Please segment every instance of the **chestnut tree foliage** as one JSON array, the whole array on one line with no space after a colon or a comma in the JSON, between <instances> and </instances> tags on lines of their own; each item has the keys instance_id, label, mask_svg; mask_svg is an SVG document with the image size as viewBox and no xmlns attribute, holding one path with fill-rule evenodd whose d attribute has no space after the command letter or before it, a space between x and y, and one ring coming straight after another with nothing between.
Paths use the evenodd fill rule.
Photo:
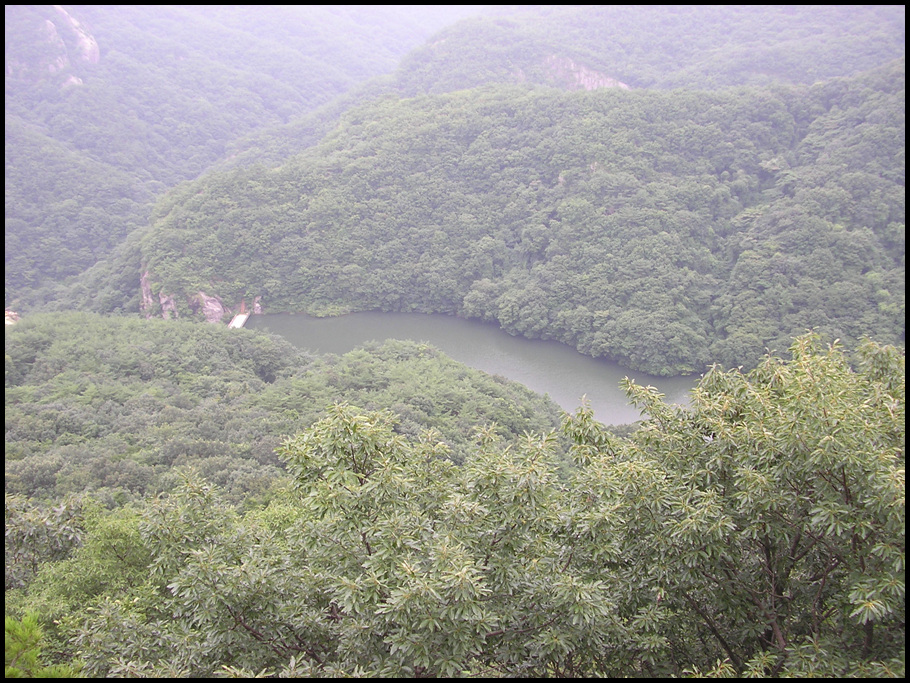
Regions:
<instances>
[{"instance_id":1,"label":"chestnut tree foliage","mask_svg":"<svg viewBox=\"0 0 910 683\"><path fill-rule=\"evenodd\" d=\"M88 592L60 619L59 640L78 655L89 676L374 676L902 676L904 672L904 352L866 340L852 355L809 334L795 339L787 361L770 354L750 373L713 367L702 379L687 406L667 405L654 389L627 383L628 394L648 416L638 431L623 439L605 429L585 406L564 420L562 433L530 434L508 444L488 426L477 429L475 449L460 466L446 457L446 446L432 430L412 438L396 432L394 415L337 403L324 418L285 442L279 452L296 484L264 508L242 513L220 501L216 489L189 473L180 489L131 512L120 510L116 527L95 524L87 538L131 524L147 554L124 555L120 573L148 569L115 593ZM97 538L66 559L72 577L97 562ZM567 443L575 468L559 467Z\"/></svg>"}]
</instances>

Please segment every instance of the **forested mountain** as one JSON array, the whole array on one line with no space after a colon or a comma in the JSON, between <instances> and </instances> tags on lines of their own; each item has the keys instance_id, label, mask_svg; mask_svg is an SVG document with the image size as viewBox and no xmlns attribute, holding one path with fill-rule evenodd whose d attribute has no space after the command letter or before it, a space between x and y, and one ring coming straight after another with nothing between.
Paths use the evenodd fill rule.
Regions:
<instances>
[{"instance_id":1,"label":"forested mountain","mask_svg":"<svg viewBox=\"0 0 910 683\"><path fill-rule=\"evenodd\" d=\"M410 56L392 77L371 84L317 113L276 129L282 137L260 136L262 158L279 164L210 175L161 197L148 230L135 231L104 264L49 295L60 306L155 314L162 301L185 316L200 308L200 296L217 297L226 310L259 296L266 311L303 310L320 314L361 309L443 312L496 321L513 334L554 339L656 375L699 372L712 361L751 367L766 349L787 349L793 336L811 328L851 344L866 334L887 343L904 343L904 63L902 58L863 72L865 66L896 53L903 25L889 8L819 11L810 22L802 9L763 15L747 8L726 14L702 8L666 14L662 32L701 18L703 28L676 61L657 59L675 73L655 85L679 82L714 90L622 88L603 80L600 70L573 71L582 81L510 85L470 68L486 86L403 98L410 91L433 93L460 85L445 79L462 67L457 59L434 62L435 81L422 80ZM801 85L835 66L831 59L795 61L782 83L718 89L720 84L756 81L744 71L710 79L693 66L701 40L721 40L751 54L770 36L812 44L843 38L840 71L859 74ZM566 45L592 45L574 37L584 16L606 36L619 31L644 51L645 33L626 24L634 15L603 8L529 11L512 19L479 19L475 22L522 36L546 33L558 58L579 59ZM858 50L856 40L873 22L889 39L874 41L874 56ZM449 45L471 36L468 21L432 43ZM293 139L289 150L306 148L287 159L271 142ZM514 36L491 40L500 47L525 44ZM245 146L241 156L256 159L256 147ZM518 65L493 54L487 63Z\"/></svg>"},{"instance_id":2,"label":"forested mountain","mask_svg":"<svg viewBox=\"0 0 910 683\"><path fill-rule=\"evenodd\" d=\"M330 104L319 116L304 117L275 128L264 129L237 143L228 162L275 162L310 146L329 122L350 106L385 94L397 97L442 93L484 85L529 83L572 90L602 87L715 89L733 86L784 83L809 85L821 79L856 75L904 55L905 15L903 6L604 6L488 7L483 15L457 22L408 54L392 75L369 82Z\"/></svg>"},{"instance_id":3,"label":"forested mountain","mask_svg":"<svg viewBox=\"0 0 910 683\"><path fill-rule=\"evenodd\" d=\"M281 160L317 142L346 108L382 95L399 97L498 82L527 82L567 88L592 87L619 82L635 87L713 88L746 83L810 83L825 77L852 75L903 54L904 14L901 7L622 7L616 6L496 8L475 6L358 8L310 6L277 8L265 14L259 7L91 6L11 6L6 9L6 103L7 139L31 130L29 154L18 154L6 179L7 259L6 304L30 310L50 298L71 305L68 286L53 291L53 282L83 270L146 218L144 202L167 187L235 156L247 162ZM64 198L78 185L107 187L118 173L135 186L114 201L104 192L82 192L78 207L30 191L33 182ZM456 24L407 57L394 74L371 82L363 79L390 71L399 57L445 23L472 14L478 18ZM61 145L81 158L58 173L46 169L60 169ZM56 241L60 225L65 225L71 239Z\"/></svg>"},{"instance_id":4,"label":"forested mountain","mask_svg":"<svg viewBox=\"0 0 910 683\"><path fill-rule=\"evenodd\" d=\"M903 6L66 6L6 6L6 306L6 361L6 677L903 677L905 673L905 75ZM605 427L584 404L571 416L521 385L469 369L425 344L389 340L337 356L301 351L271 334L210 324L254 303L263 310L332 315L358 310L437 312L492 321L514 335L556 340L655 375L700 374L687 405L666 405L655 388L622 383L644 418L635 425Z\"/></svg>"},{"instance_id":5,"label":"forested mountain","mask_svg":"<svg viewBox=\"0 0 910 683\"><path fill-rule=\"evenodd\" d=\"M173 486L175 467L192 466L229 492L231 503L250 503L267 496L285 476L274 453L283 438L313 423L333 402L350 402L371 410L395 412L400 418L399 433L412 435L433 428L455 462L463 461L477 425L497 423L499 436L512 439L526 431L546 431L559 425L558 406L522 386L461 366L427 345L392 340L338 357L318 357L296 350L280 337L182 321L150 321L73 313L31 315L6 332L6 492L47 499L91 491L100 500L126 503Z\"/></svg>"},{"instance_id":6,"label":"forested mountain","mask_svg":"<svg viewBox=\"0 0 910 683\"><path fill-rule=\"evenodd\" d=\"M257 129L276 125L314 110L368 79L392 70L401 56L443 25L478 9L473 6L438 8L315 6L276 6L265 12L257 6L5 6L6 244L6 304L15 306L34 289L85 270L148 218L146 203L166 188L200 174L226 154L229 143Z\"/></svg>"},{"instance_id":7,"label":"forested mountain","mask_svg":"<svg viewBox=\"0 0 910 683\"><path fill-rule=\"evenodd\" d=\"M503 85L408 99L387 98L351 110L322 142L277 168L211 175L162 199L132 269L151 272L146 313L158 313L162 296L172 299L179 315L191 315L201 291L233 307L259 296L266 311L340 312L369 309L450 313L493 320L512 333L559 340L656 375L700 371L711 362L753 365L766 348L785 349L792 337L810 327L852 343L865 334L890 343L902 343L904 299L904 64L898 61L867 74L808 86L782 86L703 92L602 89L574 92Z\"/></svg>"},{"instance_id":8,"label":"forested mountain","mask_svg":"<svg viewBox=\"0 0 910 683\"><path fill-rule=\"evenodd\" d=\"M612 79L631 88L692 88L702 90L741 85L765 85L773 83L810 84L827 78L854 75L904 55L905 14L901 6L806 6L651 5L647 6L605 5L535 8L501 17L477 17L449 27L406 56L396 74L398 86L406 94L439 93L496 82L509 83L527 82L581 89Z\"/></svg>"}]
</instances>

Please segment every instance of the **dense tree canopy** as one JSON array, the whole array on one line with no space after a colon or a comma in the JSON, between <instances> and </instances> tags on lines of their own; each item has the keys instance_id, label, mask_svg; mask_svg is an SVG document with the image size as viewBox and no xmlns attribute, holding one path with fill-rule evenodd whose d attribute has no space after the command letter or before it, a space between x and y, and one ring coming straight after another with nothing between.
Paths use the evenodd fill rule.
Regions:
<instances>
[{"instance_id":1,"label":"dense tree canopy","mask_svg":"<svg viewBox=\"0 0 910 683\"><path fill-rule=\"evenodd\" d=\"M302 6L273 6L265 13L260 6L193 6L109 5L45 6L10 5L5 7L6 243L6 305L34 304L34 290L79 273L106 255L146 218L146 202L169 187L195 177L228 153L228 144L252 132L285 123L317 109L369 79L392 70L401 56L436 30L478 8Z\"/></svg>"},{"instance_id":2,"label":"dense tree canopy","mask_svg":"<svg viewBox=\"0 0 910 683\"><path fill-rule=\"evenodd\" d=\"M662 676L685 675L902 676L904 643L904 357L897 349L864 342L851 365L843 351L808 335L795 340L789 361L770 355L751 373L715 368L697 385L691 407L667 406L654 391L630 384L627 391L652 417L633 436L620 439L595 422L584 407L563 421L576 467L567 473L556 466L556 432L534 433L502 442L488 427L478 429L474 449L461 467L450 462L447 446L430 432L410 437L397 432L394 415L340 404L278 449L295 484L264 508L243 512L226 505L216 489L191 474L173 494L113 513L88 510L84 543L66 559L43 564L29 591L16 596L16 606L62 617L55 642L70 642L91 676L315 675L320 676ZM128 554L98 552L132 537Z\"/></svg>"},{"instance_id":3,"label":"dense tree canopy","mask_svg":"<svg viewBox=\"0 0 910 683\"><path fill-rule=\"evenodd\" d=\"M256 332L175 321L105 318L87 313L31 315L6 332L5 492L48 500L90 491L106 504L121 504L174 486L174 468L192 466L221 487L232 504L263 502L285 477L274 451L283 436L311 423L333 402L347 400L372 410L394 410L400 417L399 432L412 435L433 427L456 461L464 459L476 423L496 422L503 437L557 426L559 407L521 385L462 366L432 347L411 342L374 343L340 357L320 357L296 349L282 339Z\"/></svg>"},{"instance_id":4,"label":"dense tree canopy","mask_svg":"<svg viewBox=\"0 0 910 683\"><path fill-rule=\"evenodd\" d=\"M180 314L189 316L194 295L201 290L234 304L259 295L267 311L306 311L319 314L368 309L452 313L496 321L510 333L565 342L588 354L612 358L633 369L660 375L699 372L712 361L752 367L767 348L785 350L793 336L810 329L855 343L864 333L898 345L904 338L903 154L904 112L904 67L900 61L871 74L799 88L778 87L705 93L602 90L575 93L519 87L492 87L404 100L389 98L352 110L322 143L275 169L247 169L212 176L176 191L157 205L152 228L143 235L138 265L151 271L155 292L175 296Z\"/></svg>"},{"instance_id":5,"label":"dense tree canopy","mask_svg":"<svg viewBox=\"0 0 910 683\"><path fill-rule=\"evenodd\" d=\"M899 6L7 6L5 13L5 220L7 325L5 345L6 677L904 677L905 18ZM201 323L206 301L230 312L255 300L266 310L331 315L357 310L436 312L493 321L512 334L558 341L654 375L703 373L687 405L667 405L656 389L623 384L644 417L637 425L601 426L585 404L572 416L519 384L466 368L425 343L372 342L339 357L298 350L274 335Z\"/></svg>"}]
</instances>

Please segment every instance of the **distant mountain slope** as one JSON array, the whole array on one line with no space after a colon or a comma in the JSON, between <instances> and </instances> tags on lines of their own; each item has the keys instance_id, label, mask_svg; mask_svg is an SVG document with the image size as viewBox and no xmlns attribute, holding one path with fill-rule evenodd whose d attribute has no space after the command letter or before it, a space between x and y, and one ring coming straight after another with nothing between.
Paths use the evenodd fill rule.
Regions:
<instances>
[{"instance_id":1,"label":"distant mountain slope","mask_svg":"<svg viewBox=\"0 0 910 683\"><path fill-rule=\"evenodd\" d=\"M715 5L600 5L532 8L505 16L471 18L446 29L407 56L396 73L398 86L405 94L438 93L490 83L532 83L572 88L590 88L610 80L635 88L689 88L706 89L777 82L808 84L831 77L854 75L904 55L904 6Z\"/></svg>"},{"instance_id":2,"label":"distant mountain slope","mask_svg":"<svg viewBox=\"0 0 910 683\"><path fill-rule=\"evenodd\" d=\"M787 339L811 327L851 342L863 334L902 344L904 299L904 68L902 60L870 74L803 87L749 88L711 93L610 90L579 92L501 86L405 100L386 99L351 111L323 142L278 168L213 175L173 193L157 207L153 228L142 237L140 263L133 267L149 271L145 313L157 315L165 299L184 317L200 311L204 297L218 297L228 309L259 295L267 311L294 310L327 313L358 309L446 312L494 320L514 334L557 339L655 375L701 371L706 363L752 364L766 348L787 348Z\"/></svg>"},{"instance_id":3,"label":"distant mountain slope","mask_svg":"<svg viewBox=\"0 0 910 683\"><path fill-rule=\"evenodd\" d=\"M47 127L48 135L71 144L100 160L169 185L201 172L224 151L224 143L256 128L282 122L325 103L364 80L392 70L398 59L433 29L427 15L401 8L372 9L337 6L278 6L265 9L254 6L89 6L7 6L6 11L6 112ZM93 46L88 52L80 47L80 38Z\"/></svg>"},{"instance_id":4,"label":"distant mountain slope","mask_svg":"<svg viewBox=\"0 0 910 683\"><path fill-rule=\"evenodd\" d=\"M217 164L221 168L258 163L275 164L311 146L328 131L345 110L380 97L410 97L421 94L438 94L490 84L527 84L573 90L607 87L711 90L725 87L776 83L811 84L819 80L854 75L882 65L904 55L905 17L903 6L639 6L605 5L597 6L489 6L482 16L467 18L444 29L408 54L393 75L376 78L332 101L320 112L255 132L231 144L230 155Z\"/></svg>"},{"instance_id":5,"label":"distant mountain slope","mask_svg":"<svg viewBox=\"0 0 910 683\"><path fill-rule=\"evenodd\" d=\"M79 152L71 145L46 136L41 129L18 118L7 117L6 123L5 172L5 282L7 291L31 291L50 279L60 281L84 271L105 256L133 230L146 224L148 217L148 203L152 197L145 185L133 176Z\"/></svg>"},{"instance_id":6,"label":"distant mountain slope","mask_svg":"<svg viewBox=\"0 0 910 683\"><path fill-rule=\"evenodd\" d=\"M68 6L5 6L5 98L7 159L14 155L17 172L6 176L7 210L6 303L37 287L92 264L72 253L87 248L97 259L136 225L124 220L120 200L146 199L181 181L197 176L225 154L229 142L260 128L280 124L323 105L367 79L392 70L400 57L434 31L477 8L453 6L447 10L398 7L297 6L124 6L80 5ZM102 216L91 229L83 225L59 205L77 197L83 210ZM67 226L61 249L41 247L47 232L63 222ZM118 197L92 189L125 179L138 188ZM61 189L59 197L31 191L34 183ZM22 142L22 130L29 130L29 144L11 150ZM101 226L115 224L105 233Z\"/></svg>"}]
</instances>

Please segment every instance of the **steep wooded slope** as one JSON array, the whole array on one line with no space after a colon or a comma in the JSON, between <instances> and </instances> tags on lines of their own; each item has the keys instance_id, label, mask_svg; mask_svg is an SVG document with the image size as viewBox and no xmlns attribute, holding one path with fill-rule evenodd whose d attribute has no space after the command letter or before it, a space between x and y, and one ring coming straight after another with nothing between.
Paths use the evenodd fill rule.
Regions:
<instances>
[{"instance_id":1,"label":"steep wooded slope","mask_svg":"<svg viewBox=\"0 0 910 683\"><path fill-rule=\"evenodd\" d=\"M255 130L283 123L325 104L369 78L392 70L400 57L438 28L474 9L455 6L447 10L394 7L276 6L266 11L256 6L36 6L5 7L6 237L6 304L15 306L35 304L34 289L87 269L147 218L147 212L129 203L145 202L176 183L199 175L228 152L228 143Z\"/></svg>"},{"instance_id":2,"label":"steep wooded slope","mask_svg":"<svg viewBox=\"0 0 910 683\"><path fill-rule=\"evenodd\" d=\"M604 5L530 8L498 17L481 17L465 20L443 31L408 55L396 72L397 87L405 94L439 93L486 84L527 82L573 88L590 88L600 78L612 78L633 88L684 88L711 89L733 86L778 83L807 84L830 77L855 75L903 55L905 18L903 6L758 6Z\"/></svg>"},{"instance_id":3,"label":"steep wooded slope","mask_svg":"<svg viewBox=\"0 0 910 683\"><path fill-rule=\"evenodd\" d=\"M390 98L351 111L322 143L277 169L240 171L211 177L177 191L159 204L153 227L142 239L140 268L150 269L154 295L174 296L180 313L190 315L199 291L220 297L230 308L260 295L266 311L293 310L327 313L358 309L443 312L495 320L512 333L560 340L656 375L700 371L711 361L750 365L768 348L787 348L790 338L810 327L851 342L865 333L890 342L903 342L903 194L904 69L902 60L868 75L802 87L754 88L712 93L601 90L575 93L503 86L404 100Z\"/></svg>"}]
</instances>

